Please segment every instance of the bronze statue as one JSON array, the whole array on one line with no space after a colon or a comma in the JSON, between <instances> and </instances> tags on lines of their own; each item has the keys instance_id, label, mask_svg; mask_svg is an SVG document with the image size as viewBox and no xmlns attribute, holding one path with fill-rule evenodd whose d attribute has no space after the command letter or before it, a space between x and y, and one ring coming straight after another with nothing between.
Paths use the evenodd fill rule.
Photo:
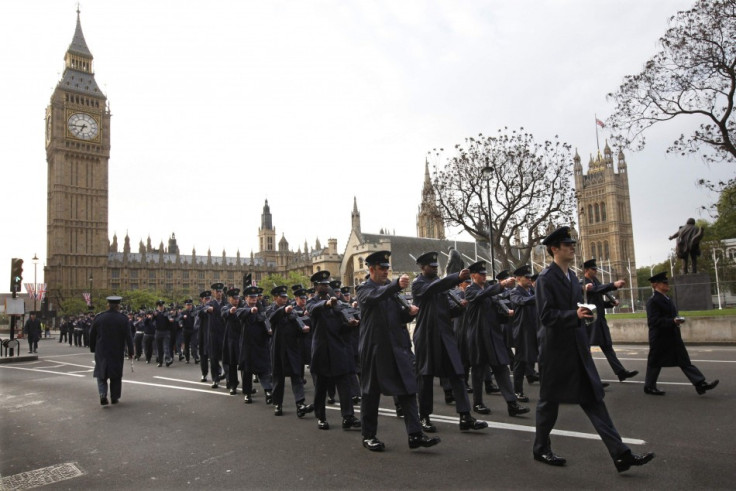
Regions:
<instances>
[{"instance_id":1,"label":"bronze statue","mask_svg":"<svg viewBox=\"0 0 736 491\"><path fill-rule=\"evenodd\" d=\"M669 241L677 237L676 248L676 253L679 258L683 260L683 274L688 274L688 262L692 261L692 274L697 273L697 258L701 253L699 244L704 234L704 228L695 225L695 219L689 218L685 226L681 226L677 232L669 237Z\"/></svg>"}]
</instances>

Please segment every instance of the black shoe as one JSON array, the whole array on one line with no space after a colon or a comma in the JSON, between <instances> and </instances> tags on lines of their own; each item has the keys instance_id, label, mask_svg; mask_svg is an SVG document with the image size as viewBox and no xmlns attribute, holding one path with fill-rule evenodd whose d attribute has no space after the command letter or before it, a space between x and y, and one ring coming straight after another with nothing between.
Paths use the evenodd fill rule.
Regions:
<instances>
[{"instance_id":1,"label":"black shoe","mask_svg":"<svg viewBox=\"0 0 736 491\"><path fill-rule=\"evenodd\" d=\"M461 431L470 430L480 430L488 427L488 423L484 421L474 419L469 413L465 413L460 416L459 426Z\"/></svg>"},{"instance_id":2,"label":"black shoe","mask_svg":"<svg viewBox=\"0 0 736 491\"><path fill-rule=\"evenodd\" d=\"M211 384L211 388L216 389L220 386L219 385L217 381L213 381L212 386Z\"/></svg>"},{"instance_id":3,"label":"black shoe","mask_svg":"<svg viewBox=\"0 0 736 491\"><path fill-rule=\"evenodd\" d=\"M429 416L425 416L420 418L420 423L423 431L429 433L433 433L437 432L437 427L432 424L430 419Z\"/></svg>"},{"instance_id":4,"label":"black shoe","mask_svg":"<svg viewBox=\"0 0 736 491\"><path fill-rule=\"evenodd\" d=\"M202 382L207 382L207 376L202 376L200 380Z\"/></svg>"},{"instance_id":5,"label":"black shoe","mask_svg":"<svg viewBox=\"0 0 736 491\"><path fill-rule=\"evenodd\" d=\"M661 396L665 395L665 391L662 391L656 388L657 387L652 388L645 386L644 387L644 392L645 394Z\"/></svg>"},{"instance_id":6,"label":"black shoe","mask_svg":"<svg viewBox=\"0 0 736 491\"><path fill-rule=\"evenodd\" d=\"M269 405L273 403L273 400L272 395L270 391L265 391L265 401L267 405Z\"/></svg>"},{"instance_id":7,"label":"black shoe","mask_svg":"<svg viewBox=\"0 0 736 491\"><path fill-rule=\"evenodd\" d=\"M318 419L318 429L323 430L329 430L329 423L325 420L320 419L319 421Z\"/></svg>"},{"instance_id":8,"label":"black shoe","mask_svg":"<svg viewBox=\"0 0 736 491\"><path fill-rule=\"evenodd\" d=\"M485 392L488 396L489 395L493 393L497 393L500 392L500 388L491 382L486 382L485 385Z\"/></svg>"},{"instance_id":9,"label":"black shoe","mask_svg":"<svg viewBox=\"0 0 736 491\"><path fill-rule=\"evenodd\" d=\"M556 455L551 450L547 452L540 454L534 453L534 459L540 462L553 466L564 466L566 463L566 459Z\"/></svg>"},{"instance_id":10,"label":"black shoe","mask_svg":"<svg viewBox=\"0 0 736 491\"><path fill-rule=\"evenodd\" d=\"M327 399L327 403L330 404L335 404L335 399L331 397L328 397Z\"/></svg>"},{"instance_id":11,"label":"black shoe","mask_svg":"<svg viewBox=\"0 0 736 491\"><path fill-rule=\"evenodd\" d=\"M445 395L445 402L448 404L452 404L456 401L455 400L454 396L451 390L446 390L444 391Z\"/></svg>"},{"instance_id":12,"label":"black shoe","mask_svg":"<svg viewBox=\"0 0 736 491\"><path fill-rule=\"evenodd\" d=\"M252 396L250 395L245 395L244 398L244 403L246 404L250 404L254 401L252 401Z\"/></svg>"},{"instance_id":13,"label":"black shoe","mask_svg":"<svg viewBox=\"0 0 736 491\"><path fill-rule=\"evenodd\" d=\"M361 427L361 423L359 419L358 419L353 416L348 416L348 417L342 419L342 428L346 430L346 429L359 428Z\"/></svg>"},{"instance_id":14,"label":"black shoe","mask_svg":"<svg viewBox=\"0 0 736 491\"><path fill-rule=\"evenodd\" d=\"M354 396L352 399L353 404L359 404L361 401L361 397L359 396Z\"/></svg>"},{"instance_id":15,"label":"black shoe","mask_svg":"<svg viewBox=\"0 0 736 491\"><path fill-rule=\"evenodd\" d=\"M179 357L179 361L182 361L184 358L184 356L180 354Z\"/></svg>"},{"instance_id":16,"label":"black shoe","mask_svg":"<svg viewBox=\"0 0 736 491\"><path fill-rule=\"evenodd\" d=\"M703 381L695 386L697 393L700 395L704 394L707 391L711 390L716 387L719 383L719 382L718 378L712 382L708 383L709 382Z\"/></svg>"},{"instance_id":17,"label":"black shoe","mask_svg":"<svg viewBox=\"0 0 736 491\"><path fill-rule=\"evenodd\" d=\"M619 381L622 382L629 378L631 378L635 376L639 373L637 370L632 371L624 370L622 373L618 374Z\"/></svg>"},{"instance_id":18,"label":"black shoe","mask_svg":"<svg viewBox=\"0 0 736 491\"><path fill-rule=\"evenodd\" d=\"M487 415L487 414L491 414L491 410L483 404L481 403L482 404L478 404L473 407L473 411L477 413Z\"/></svg>"},{"instance_id":19,"label":"black shoe","mask_svg":"<svg viewBox=\"0 0 736 491\"><path fill-rule=\"evenodd\" d=\"M375 437L364 438L362 443L365 448L371 451L375 451L376 452L385 450L385 444L379 440Z\"/></svg>"},{"instance_id":20,"label":"black shoe","mask_svg":"<svg viewBox=\"0 0 736 491\"><path fill-rule=\"evenodd\" d=\"M639 455L631 453L631 451L628 451L614 461L614 463L618 472L622 472L628 470L632 466L641 466L649 462L654 458L655 454L651 452Z\"/></svg>"},{"instance_id":21,"label":"black shoe","mask_svg":"<svg viewBox=\"0 0 736 491\"><path fill-rule=\"evenodd\" d=\"M607 382L602 382L601 384L603 388L605 388L609 386L610 384Z\"/></svg>"},{"instance_id":22,"label":"black shoe","mask_svg":"<svg viewBox=\"0 0 736 491\"><path fill-rule=\"evenodd\" d=\"M468 394L472 394L473 392L473 388L471 386L467 386L466 384L466 391Z\"/></svg>"},{"instance_id":23,"label":"black shoe","mask_svg":"<svg viewBox=\"0 0 736 491\"><path fill-rule=\"evenodd\" d=\"M426 448L434 446L442 441L439 437L429 437L422 433L416 433L409 435L408 440L410 449L415 449L421 447Z\"/></svg>"},{"instance_id":24,"label":"black shoe","mask_svg":"<svg viewBox=\"0 0 736 491\"><path fill-rule=\"evenodd\" d=\"M173 363L173 359L170 359L166 361L166 367L168 367Z\"/></svg>"},{"instance_id":25,"label":"black shoe","mask_svg":"<svg viewBox=\"0 0 736 491\"><path fill-rule=\"evenodd\" d=\"M303 418L306 414L311 413L314 411L314 406L311 404L307 405L302 401L302 402L297 404L297 415L299 418Z\"/></svg>"},{"instance_id":26,"label":"black shoe","mask_svg":"<svg viewBox=\"0 0 736 491\"><path fill-rule=\"evenodd\" d=\"M529 402L529 398L522 392L515 394L517 402Z\"/></svg>"},{"instance_id":27,"label":"black shoe","mask_svg":"<svg viewBox=\"0 0 736 491\"><path fill-rule=\"evenodd\" d=\"M237 395L237 388L234 387L230 389L229 394L232 395Z\"/></svg>"},{"instance_id":28,"label":"black shoe","mask_svg":"<svg viewBox=\"0 0 736 491\"><path fill-rule=\"evenodd\" d=\"M150 360L146 360L146 364L150 364Z\"/></svg>"},{"instance_id":29,"label":"black shoe","mask_svg":"<svg viewBox=\"0 0 736 491\"><path fill-rule=\"evenodd\" d=\"M257 389L253 388L252 388L250 392L251 395L253 395L257 393L258 392Z\"/></svg>"},{"instance_id":30,"label":"black shoe","mask_svg":"<svg viewBox=\"0 0 736 491\"><path fill-rule=\"evenodd\" d=\"M528 383L531 384L539 381L539 377L538 374L533 374L535 375L528 375L526 378Z\"/></svg>"},{"instance_id":31,"label":"black shoe","mask_svg":"<svg viewBox=\"0 0 736 491\"><path fill-rule=\"evenodd\" d=\"M395 409L396 413L396 417L401 418L405 417L404 416L404 414L402 406L400 404L396 404Z\"/></svg>"},{"instance_id":32,"label":"black shoe","mask_svg":"<svg viewBox=\"0 0 736 491\"><path fill-rule=\"evenodd\" d=\"M199 364L199 360L200 362L199 358L195 358L194 361L195 364Z\"/></svg>"},{"instance_id":33,"label":"black shoe","mask_svg":"<svg viewBox=\"0 0 736 491\"><path fill-rule=\"evenodd\" d=\"M190 360L186 360L186 364L190 364Z\"/></svg>"},{"instance_id":34,"label":"black shoe","mask_svg":"<svg viewBox=\"0 0 736 491\"><path fill-rule=\"evenodd\" d=\"M508 412L509 416L516 416L530 412L530 408L528 407L519 405L517 401L507 402Z\"/></svg>"},{"instance_id":35,"label":"black shoe","mask_svg":"<svg viewBox=\"0 0 736 491\"><path fill-rule=\"evenodd\" d=\"M157 365L157 367L162 367L162 363L160 361Z\"/></svg>"},{"instance_id":36,"label":"black shoe","mask_svg":"<svg viewBox=\"0 0 736 491\"><path fill-rule=\"evenodd\" d=\"M106 396L100 396L100 404L104 406L108 404L108 400Z\"/></svg>"},{"instance_id":37,"label":"black shoe","mask_svg":"<svg viewBox=\"0 0 736 491\"><path fill-rule=\"evenodd\" d=\"M275 405L274 408L274 415L277 416L282 416L283 414L282 406L280 405Z\"/></svg>"},{"instance_id":38,"label":"black shoe","mask_svg":"<svg viewBox=\"0 0 736 491\"><path fill-rule=\"evenodd\" d=\"M118 404L119 403L119 399L111 399L111 402L114 406L114 404Z\"/></svg>"}]
</instances>

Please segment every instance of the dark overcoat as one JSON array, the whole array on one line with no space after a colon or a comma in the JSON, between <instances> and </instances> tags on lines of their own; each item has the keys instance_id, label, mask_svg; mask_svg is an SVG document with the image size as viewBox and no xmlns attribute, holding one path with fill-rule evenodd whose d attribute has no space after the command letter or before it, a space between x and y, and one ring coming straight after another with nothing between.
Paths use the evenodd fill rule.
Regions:
<instances>
[{"instance_id":1,"label":"dark overcoat","mask_svg":"<svg viewBox=\"0 0 736 491\"><path fill-rule=\"evenodd\" d=\"M355 361L352 348L346 340L345 331L356 327L346 325L342 316L332 308L326 306L327 299L321 299L316 297L307 303L307 308L311 321L311 328L313 332L310 370L313 374L331 377L355 373Z\"/></svg>"},{"instance_id":2,"label":"dark overcoat","mask_svg":"<svg viewBox=\"0 0 736 491\"><path fill-rule=\"evenodd\" d=\"M596 304L597 310L597 317L595 322L588 326L590 342L591 345L602 346L611 346L612 342L609 327L605 315L605 308L609 308L614 305L605 298L604 294L617 289L613 283L602 284L596 277L592 279L584 278L585 284L593 284L593 288L587 292L587 299L588 303Z\"/></svg>"},{"instance_id":3,"label":"dark overcoat","mask_svg":"<svg viewBox=\"0 0 736 491\"><path fill-rule=\"evenodd\" d=\"M538 341L537 337L538 323L538 316L536 302L536 297L532 289L528 291L519 285L510 291L510 299L514 308L514 316L512 322L512 328L515 352L515 356L528 364L532 364L536 363L538 356Z\"/></svg>"},{"instance_id":4,"label":"dark overcoat","mask_svg":"<svg viewBox=\"0 0 736 491\"><path fill-rule=\"evenodd\" d=\"M221 313L225 328L221 362L226 365L237 365L240 359L241 339L243 328L242 322L238 316L238 308L235 313L230 313L232 305L227 303L222 306ZM238 307L242 307L242 303Z\"/></svg>"},{"instance_id":5,"label":"dark overcoat","mask_svg":"<svg viewBox=\"0 0 736 491\"><path fill-rule=\"evenodd\" d=\"M115 310L108 310L97 315L94 319L90 333L90 351L95 354L95 365L92 376L102 379L113 379L122 378L124 369L124 355L126 346L129 353L133 353L133 343L127 316Z\"/></svg>"},{"instance_id":6,"label":"dark overcoat","mask_svg":"<svg viewBox=\"0 0 736 491\"><path fill-rule=\"evenodd\" d=\"M258 312L251 314L251 308L246 305L236 312L242 323L242 332L240 340L239 367L242 370L257 374L268 374L271 370L270 342L271 334L267 325L265 312L261 311L261 307L258 307Z\"/></svg>"},{"instance_id":7,"label":"dark overcoat","mask_svg":"<svg viewBox=\"0 0 736 491\"><path fill-rule=\"evenodd\" d=\"M196 315L195 330L198 336L197 343L198 350L201 357L205 356L209 356L209 349L210 339L208 321L209 317L206 311L206 305L201 305L196 307L195 311Z\"/></svg>"},{"instance_id":8,"label":"dark overcoat","mask_svg":"<svg viewBox=\"0 0 736 491\"><path fill-rule=\"evenodd\" d=\"M363 394L379 392L385 395L409 395L417 393L417 382L413 355L406 325L412 318L407 309L400 304L396 298L401 289L397 279L381 286L370 278L357 289L357 297L361 312L361 321L359 347L361 370L361 389Z\"/></svg>"},{"instance_id":9,"label":"dark overcoat","mask_svg":"<svg viewBox=\"0 0 736 491\"><path fill-rule=\"evenodd\" d=\"M32 320L29 318L26 322L23 330L26 334L28 339L32 341L34 340L38 341L40 339L42 330L41 323L39 319Z\"/></svg>"},{"instance_id":10,"label":"dark overcoat","mask_svg":"<svg viewBox=\"0 0 736 491\"><path fill-rule=\"evenodd\" d=\"M303 332L295 318L299 313L293 310L288 315L285 311L285 306L279 307L274 303L267 309L266 314L269 319L273 333L271 343L272 375L277 376L301 376L303 368L302 343Z\"/></svg>"},{"instance_id":11,"label":"dark overcoat","mask_svg":"<svg viewBox=\"0 0 736 491\"><path fill-rule=\"evenodd\" d=\"M646 306L650 350L648 356L648 365L656 367L687 366L691 364L688 352L682 339L680 327L673 321L678 314L677 308L670 298L656 291L648 300Z\"/></svg>"},{"instance_id":12,"label":"dark overcoat","mask_svg":"<svg viewBox=\"0 0 736 491\"><path fill-rule=\"evenodd\" d=\"M502 292L503 288L500 284L487 284L482 287L475 283L471 283L466 289L465 298L468 302L466 315L466 339L469 361L472 366L485 365L497 366L509 364L508 350L504 340L504 334L498 318L497 307L494 303L492 297Z\"/></svg>"},{"instance_id":13,"label":"dark overcoat","mask_svg":"<svg viewBox=\"0 0 736 491\"><path fill-rule=\"evenodd\" d=\"M422 376L427 375L442 377L452 374L464 375L464 369L452 324L453 313L451 310L447 291L460 283L459 273L455 273L442 278L430 279L421 273L412 283L412 302L419 308L413 337L415 349L417 374ZM460 315L461 311L456 311L454 315Z\"/></svg>"},{"instance_id":14,"label":"dark overcoat","mask_svg":"<svg viewBox=\"0 0 736 491\"><path fill-rule=\"evenodd\" d=\"M566 276L557 264L553 262L541 272L535 287L541 335L539 361L540 383L540 400L564 403L581 403L603 400L604 394L601 381L590 352L588 335L583 321L577 317L577 304L583 301L581 283L570 269Z\"/></svg>"},{"instance_id":15,"label":"dark overcoat","mask_svg":"<svg viewBox=\"0 0 736 491\"><path fill-rule=\"evenodd\" d=\"M218 302L214 297L206 305L203 312L207 317L207 331L208 329L206 352L211 360L217 362L221 361L224 343L225 327L221 312L222 308L227 302ZM207 307L213 307L212 312L207 312Z\"/></svg>"},{"instance_id":16,"label":"dark overcoat","mask_svg":"<svg viewBox=\"0 0 736 491\"><path fill-rule=\"evenodd\" d=\"M463 313L453 318L453 329L457 342L461 360L465 368L468 368L470 365L468 353L468 343L466 342L467 322L467 310L463 309ZM465 299L465 291L457 287L456 292L458 298Z\"/></svg>"}]
</instances>

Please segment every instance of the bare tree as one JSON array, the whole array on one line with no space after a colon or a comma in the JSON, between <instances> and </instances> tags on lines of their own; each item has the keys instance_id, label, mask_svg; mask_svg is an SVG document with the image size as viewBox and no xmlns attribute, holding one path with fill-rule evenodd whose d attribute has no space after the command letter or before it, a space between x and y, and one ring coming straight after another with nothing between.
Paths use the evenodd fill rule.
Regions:
<instances>
[{"instance_id":1,"label":"bare tree","mask_svg":"<svg viewBox=\"0 0 736 491\"><path fill-rule=\"evenodd\" d=\"M670 27L659 41L662 50L648 60L640 74L627 76L617 91L607 95L616 105L614 114L607 121L615 133L619 132L616 143L634 149L642 149L645 143L643 133L652 126L682 116L689 116L701 124L688 135L681 134L667 151L684 155L698 153L707 163L724 162L736 162L736 117L734 111L734 95L736 91L736 0L698 0L691 10L682 11L670 18ZM716 189L726 183L716 183Z\"/></svg>"},{"instance_id":2,"label":"bare tree","mask_svg":"<svg viewBox=\"0 0 736 491\"><path fill-rule=\"evenodd\" d=\"M441 169L436 167L433 182L443 217L448 225L461 227L477 239L488 241L489 235L488 223L493 223L493 247L497 263L503 269L516 265L527 264L530 256L531 245L538 244L545 235L550 224L572 223L575 209L574 193L572 181L572 158L569 145L559 141L557 136L551 141L535 142L533 136L522 128L518 131L505 128L495 136L466 137L464 144L458 144ZM488 190L489 181L492 216L489 220ZM483 175L483 167L492 167L489 178ZM444 149L429 151L442 159Z\"/></svg>"}]
</instances>

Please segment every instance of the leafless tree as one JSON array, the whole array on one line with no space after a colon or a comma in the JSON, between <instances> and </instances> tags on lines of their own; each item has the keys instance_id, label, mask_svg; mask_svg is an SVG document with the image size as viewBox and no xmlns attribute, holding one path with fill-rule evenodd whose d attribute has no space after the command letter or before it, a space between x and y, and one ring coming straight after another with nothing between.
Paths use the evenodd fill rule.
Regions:
<instances>
[{"instance_id":1,"label":"leafless tree","mask_svg":"<svg viewBox=\"0 0 736 491\"><path fill-rule=\"evenodd\" d=\"M551 225L573 224L575 201L572 180L572 158L569 145L559 141L557 135L552 141L536 142L531 134L522 128L518 131L505 128L496 135L465 138L465 143L456 145L452 155L445 156L443 148L430 151L439 161L446 160L444 164L436 164L433 181L443 218L448 225L460 227L477 239L487 242L489 237L488 223L493 223L493 248L497 264L496 271L528 263L531 247L541 241ZM489 221L488 182L490 183L490 196L492 216ZM488 178L482 174L484 166L492 169Z\"/></svg>"}]
</instances>

